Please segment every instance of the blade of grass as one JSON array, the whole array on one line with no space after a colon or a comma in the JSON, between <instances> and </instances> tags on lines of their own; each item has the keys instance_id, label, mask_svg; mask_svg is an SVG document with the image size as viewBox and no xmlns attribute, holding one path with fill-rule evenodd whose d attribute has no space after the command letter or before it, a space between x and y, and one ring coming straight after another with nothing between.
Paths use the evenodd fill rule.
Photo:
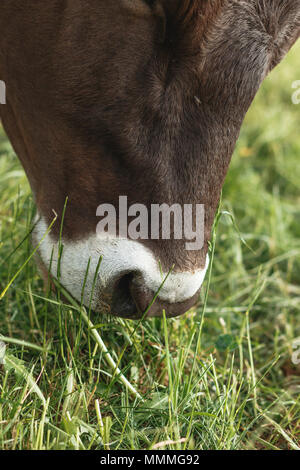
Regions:
<instances>
[{"instance_id":1,"label":"blade of grass","mask_svg":"<svg viewBox=\"0 0 300 470\"><path fill-rule=\"evenodd\" d=\"M73 306L77 309L87 326L103 354L108 364L113 370L125 387L139 400L143 401L142 397L122 373L121 371L110 354L106 346L91 320L89 318L85 308L78 305L78 304L72 297L58 282L54 277L53 281L63 294Z\"/></svg>"},{"instance_id":2,"label":"blade of grass","mask_svg":"<svg viewBox=\"0 0 300 470\"><path fill-rule=\"evenodd\" d=\"M30 255L20 268L18 269L16 273L12 278L4 289L0 294L0 300L2 300L13 283L32 258L35 254L51 230L53 226L57 219L57 215L55 215L55 216L42 238Z\"/></svg>"}]
</instances>

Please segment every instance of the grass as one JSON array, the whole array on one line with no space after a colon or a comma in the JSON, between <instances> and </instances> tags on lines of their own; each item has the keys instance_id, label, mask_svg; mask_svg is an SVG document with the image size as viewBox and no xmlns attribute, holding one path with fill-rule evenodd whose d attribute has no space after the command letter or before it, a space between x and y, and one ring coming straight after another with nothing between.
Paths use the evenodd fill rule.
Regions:
<instances>
[{"instance_id":1,"label":"grass","mask_svg":"<svg viewBox=\"0 0 300 470\"><path fill-rule=\"evenodd\" d=\"M300 367L292 363L293 341L300 337L300 168L299 163L300 145L299 128L300 106L291 104L292 82L299 79L300 49L299 44L265 83L247 116L224 188L221 211L213 242L215 255L198 307L178 319L153 319L139 323L103 316L90 316L70 298L64 303L44 288L33 260L27 261L32 251L28 235L34 211L31 193L20 165L2 131L0 136L0 294L23 266L21 271L0 301L0 332L7 346L5 365L0 365L0 449L300 449Z\"/></svg>"}]
</instances>

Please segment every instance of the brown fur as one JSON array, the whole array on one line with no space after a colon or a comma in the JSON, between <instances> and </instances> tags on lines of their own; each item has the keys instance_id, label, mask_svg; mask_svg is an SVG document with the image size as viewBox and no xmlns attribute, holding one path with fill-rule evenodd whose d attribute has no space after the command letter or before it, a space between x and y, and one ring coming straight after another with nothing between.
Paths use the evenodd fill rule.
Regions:
<instances>
[{"instance_id":1,"label":"brown fur","mask_svg":"<svg viewBox=\"0 0 300 470\"><path fill-rule=\"evenodd\" d=\"M175 270L192 270L203 266L213 221L223 183L244 116L265 76L283 57L300 35L300 0L165 0L150 2L151 8L142 0L25 0L0 0L0 78L7 84L7 105L0 108L5 129L29 177L39 211L50 221L53 208L60 216L67 195L69 199L63 235L75 240L96 231L96 208L103 202L117 204L119 195L128 195L129 203L204 203L206 208L205 247L201 252L186 252L183 248L184 241L145 241L155 252L166 270L175 262ZM57 222L55 234L60 229Z\"/></svg>"}]
</instances>

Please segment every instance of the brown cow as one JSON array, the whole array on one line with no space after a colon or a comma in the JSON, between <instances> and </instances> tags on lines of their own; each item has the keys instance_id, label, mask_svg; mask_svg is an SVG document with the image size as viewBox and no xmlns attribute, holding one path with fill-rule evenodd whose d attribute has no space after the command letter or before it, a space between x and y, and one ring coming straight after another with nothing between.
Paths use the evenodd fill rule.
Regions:
<instances>
[{"instance_id":1,"label":"brown cow","mask_svg":"<svg viewBox=\"0 0 300 470\"><path fill-rule=\"evenodd\" d=\"M156 292L161 287L156 301L147 315L160 315L164 307L170 316L183 313L195 303L207 266L208 242L223 183L244 116L263 80L289 50L300 35L300 0L39 0L0 0L0 79L6 84L7 102L0 109L4 127L27 173L35 197L38 213L34 241L41 240L53 218L53 209L58 215L58 220L40 247L40 259L45 270L51 261L51 275L59 276L62 283L76 299L101 311L109 305L113 315L140 317ZM194 230L196 207L204 205L203 247L192 250L186 249L187 235L175 237L173 228L168 238L147 236L138 238L122 236L118 219L116 234L96 232L103 207L118 207L120 198L125 196L129 207L149 209L149 233L153 234L152 207L191 207ZM170 220L177 220L174 212L170 210ZM63 223L61 217L68 197ZM159 222L159 235L165 229ZM62 242L63 252L58 254ZM98 272L99 256L102 260ZM133 221L134 209L129 219Z\"/></svg>"}]
</instances>

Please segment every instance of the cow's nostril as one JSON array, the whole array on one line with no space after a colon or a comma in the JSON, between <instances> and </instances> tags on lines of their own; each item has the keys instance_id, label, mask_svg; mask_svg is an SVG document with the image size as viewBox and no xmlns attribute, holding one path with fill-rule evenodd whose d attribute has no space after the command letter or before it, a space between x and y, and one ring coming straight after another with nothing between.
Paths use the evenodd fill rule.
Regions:
<instances>
[{"instance_id":1,"label":"cow's nostril","mask_svg":"<svg viewBox=\"0 0 300 470\"><path fill-rule=\"evenodd\" d=\"M195 304L198 297L198 292L192 298L180 303L169 303L168 301L164 301L157 297L153 303L155 293L150 290L143 284L143 280L139 272L127 272L116 282L112 296L111 313L117 316L133 319L141 319L145 313L147 317L157 316L161 317L164 309L168 317L177 316L183 314Z\"/></svg>"},{"instance_id":2,"label":"cow's nostril","mask_svg":"<svg viewBox=\"0 0 300 470\"><path fill-rule=\"evenodd\" d=\"M135 273L127 273L120 278L117 282L114 289L112 300L111 310L112 314L128 318L134 318L138 317L138 309L134 299L131 292L132 281Z\"/></svg>"}]
</instances>

